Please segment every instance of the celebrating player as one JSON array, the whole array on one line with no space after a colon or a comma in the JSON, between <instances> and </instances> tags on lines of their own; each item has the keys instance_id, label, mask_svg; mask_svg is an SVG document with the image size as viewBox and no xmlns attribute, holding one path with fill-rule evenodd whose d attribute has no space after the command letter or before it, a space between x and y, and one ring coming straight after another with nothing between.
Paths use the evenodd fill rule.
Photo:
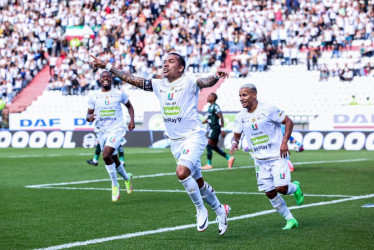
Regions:
<instances>
[{"instance_id":1,"label":"celebrating player","mask_svg":"<svg viewBox=\"0 0 374 250\"><path fill-rule=\"evenodd\" d=\"M274 106L262 102L258 102L256 85L250 84L245 84L240 88L239 93L240 101L244 109L238 113L235 119L233 130L234 134L230 153L233 154L238 148L238 144L243 132L245 137L250 148L250 153L254 159L255 163L257 182L259 191L265 191L272 205L287 221L284 230L290 229L298 227L298 223L288 208L284 200L278 193L285 194L293 194L296 201L297 205L303 205L304 197L300 187L300 183L296 181L291 182L291 176L286 157L290 154L287 143L291 134L293 126L292 120L281 111ZM284 137L282 134L281 124L285 124L285 132Z\"/></svg>"},{"instance_id":2,"label":"celebrating player","mask_svg":"<svg viewBox=\"0 0 374 250\"><path fill-rule=\"evenodd\" d=\"M100 82L102 85L102 89L89 97L88 106L88 110L86 119L89 123L95 121L95 131L103 153L103 159L105 163L105 166L112 182L112 201L115 202L120 198L120 189L118 184L116 171L123 177L128 194L131 194L133 189L132 184L132 175L126 172L123 165L118 161L117 150L124 140L124 137L126 133L126 128L121 106L122 103L127 107L130 117L130 121L128 125L129 131L133 130L135 126L134 117L134 109L126 94L121 91L111 88L112 80L112 73L105 71L100 74Z\"/></svg>"},{"instance_id":3,"label":"celebrating player","mask_svg":"<svg viewBox=\"0 0 374 250\"><path fill-rule=\"evenodd\" d=\"M109 71L122 80L146 91L153 91L159 100L160 105L166 128L166 133L171 141L171 150L173 155L177 162L176 174L179 180L183 185L195 206L197 211L197 230L200 232L206 230L209 224L208 217L208 212L203 203L203 199L216 212L218 221L218 231L221 236L227 231L227 215L230 209L229 205L222 205L219 201L214 190L203 178L201 172L201 155L203 154L206 144L206 131L199 118L197 106L199 92L201 88L211 87L217 83L219 79L227 77L227 73L219 70L216 74L205 78L194 79L194 77L183 75L186 65L185 60L179 54L172 52L167 55L163 65L163 79L146 79L134 76L128 72L124 72L108 64L93 56L93 66L99 68L104 68Z\"/></svg>"},{"instance_id":4,"label":"celebrating player","mask_svg":"<svg viewBox=\"0 0 374 250\"><path fill-rule=\"evenodd\" d=\"M222 113L219 106L216 104L217 96L214 92L208 95L207 101L211 104L210 105L207 112L207 118L202 122L203 124L208 123L209 127L208 137L207 152L207 164L201 168L204 169L212 169L212 156L213 154L212 149L222 156L226 158L228 162L228 168L232 168L235 158L230 156L219 147L218 148L217 144L219 140L219 136L222 132L222 137L226 133L220 129L224 127L224 121Z\"/></svg>"}]
</instances>

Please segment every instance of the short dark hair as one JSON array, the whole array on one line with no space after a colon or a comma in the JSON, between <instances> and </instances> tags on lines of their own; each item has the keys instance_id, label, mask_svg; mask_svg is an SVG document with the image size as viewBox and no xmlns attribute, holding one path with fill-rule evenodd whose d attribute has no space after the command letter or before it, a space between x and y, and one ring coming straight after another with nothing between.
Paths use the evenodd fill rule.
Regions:
<instances>
[{"instance_id":1,"label":"short dark hair","mask_svg":"<svg viewBox=\"0 0 374 250\"><path fill-rule=\"evenodd\" d=\"M106 70L104 70L104 71L100 73L100 77L103 75L101 74L108 73L109 73L110 76L113 77L111 72Z\"/></svg>"},{"instance_id":2,"label":"short dark hair","mask_svg":"<svg viewBox=\"0 0 374 250\"><path fill-rule=\"evenodd\" d=\"M186 63L184 58L179 54L175 52L170 52L169 55L174 55L178 56L178 62L180 66L181 64L184 68L182 72L183 73L186 67Z\"/></svg>"},{"instance_id":3,"label":"short dark hair","mask_svg":"<svg viewBox=\"0 0 374 250\"><path fill-rule=\"evenodd\" d=\"M214 96L214 100L216 101L218 97L217 94L213 93L210 94Z\"/></svg>"}]
</instances>

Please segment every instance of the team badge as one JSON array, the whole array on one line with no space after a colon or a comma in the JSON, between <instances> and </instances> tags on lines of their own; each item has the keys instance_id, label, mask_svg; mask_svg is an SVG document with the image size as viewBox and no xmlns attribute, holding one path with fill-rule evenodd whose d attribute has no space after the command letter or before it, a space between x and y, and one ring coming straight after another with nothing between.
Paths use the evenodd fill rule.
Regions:
<instances>
[{"instance_id":1,"label":"team badge","mask_svg":"<svg viewBox=\"0 0 374 250\"><path fill-rule=\"evenodd\" d=\"M173 100L174 94L175 93L169 93L168 96L168 100Z\"/></svg>"},{"instance_id":2,"label":"team badge","mask_svg":"<svg viewBox=\"0 0 374 250\"><path fill-rule=\"evenodd\" d=\"M258 130L258 128L257 124L252 124L252 129L254 130Z\"/></svg>"}]
</instances>

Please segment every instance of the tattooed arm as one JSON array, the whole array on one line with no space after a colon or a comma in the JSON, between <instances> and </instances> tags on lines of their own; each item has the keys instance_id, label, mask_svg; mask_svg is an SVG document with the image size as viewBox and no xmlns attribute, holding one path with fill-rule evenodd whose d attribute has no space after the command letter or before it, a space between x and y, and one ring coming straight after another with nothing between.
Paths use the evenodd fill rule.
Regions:
<instances>
[{"instance_id":1,"label":"tattooed arm","mask_svg":"<svg viewBox=\"0 0 374 250\"><path fill-rule=\"evenodd\" d=\"M132 85L142 89L146 91L153 91L152 85L152 81L144 78L134 76L128 72L121 71L120 69L111 66L110 71L111 73L121 79L121 80L126 82ZM101 68L104 69L106 68L106 64L101 60L91 55L91 56L94 60L93 59L92 65L97 68Z\"/></svg>"},{"instance_id":2,"label":"tattooed arm","mask_svg":"<svg viewBox=\"0 0 374 250\"><path fill-rule=\"evenodd\" d=\"M228 74L226 72L219 70L218 69L214 76L209 76L205 78L201 78L197 79L197 80L196 84L201 88L205 88L214 86L219 80L221 78L226 78Z\"/></svg>"}]
</instances>

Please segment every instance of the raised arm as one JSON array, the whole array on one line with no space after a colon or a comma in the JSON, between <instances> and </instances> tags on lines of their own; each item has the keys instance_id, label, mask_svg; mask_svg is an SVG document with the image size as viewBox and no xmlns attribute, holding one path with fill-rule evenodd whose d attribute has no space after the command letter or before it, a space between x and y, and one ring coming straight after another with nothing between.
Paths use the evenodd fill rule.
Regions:
<instances>
[{"instance_id":1,"label":"raised arm","mask_svg":"<svg viewBox=\"0 0 374 250\"><path fill-rule=\"evenodd\" d=\"M105 69L112 73L114 75L121 79L121 80L126 82L132 85L142 89L146 91L153 91L152 84L151 80L148 80L144 78L133 76L131 73L122 71L120 69L113 67L110 63L106 64L101 60L91 55L93 59L92 66L98 68Z\"/></svg>"},{"instance_id":2,"label":"raised arm","mask_svg":"<svg viewBox=\"0 0 374 250\"><path fill-rule=\"evenodd\" d=\"M227 73L221 70L217 70L217 71L213 76L209 76L205 78L201 78L197 79L197 85L201 88L205 88L214 86L219 80L221 78L225 78L229 75Z\"/></svg>"}]
</instances>

